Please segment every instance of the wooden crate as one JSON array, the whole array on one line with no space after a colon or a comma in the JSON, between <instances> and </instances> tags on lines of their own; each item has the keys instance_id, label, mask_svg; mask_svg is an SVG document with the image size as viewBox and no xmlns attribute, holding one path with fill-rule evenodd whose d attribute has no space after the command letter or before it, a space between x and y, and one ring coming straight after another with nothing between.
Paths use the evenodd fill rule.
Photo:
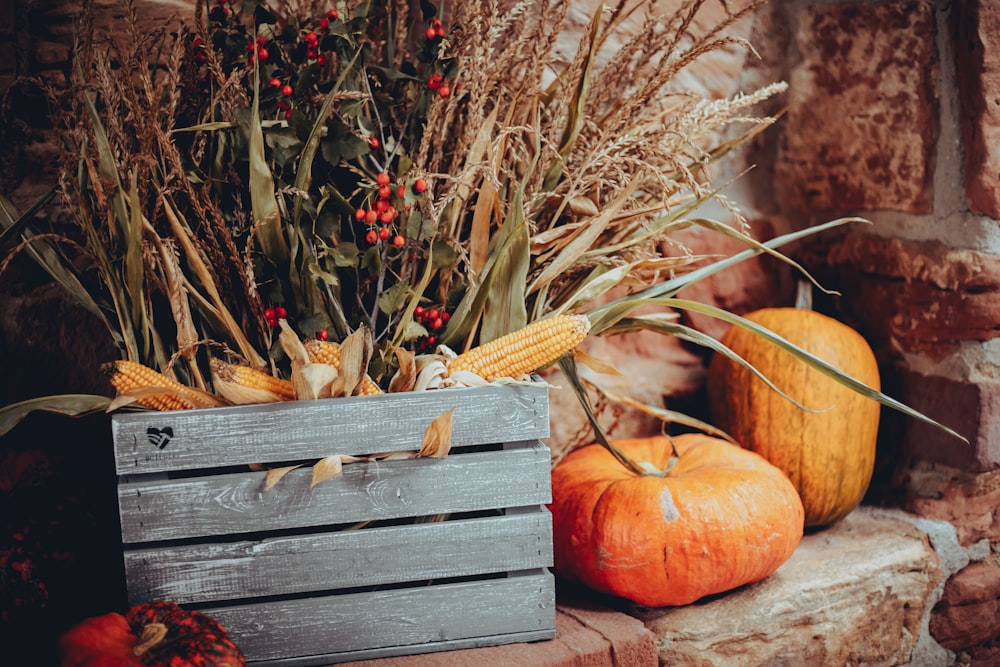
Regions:
<instances>
[{"instance_id":1,"label":"wooden crate","mask_svg":"<svg viewBox=\"0 0 1000 667\"><path fill-rule=\"evenodd\" d=\"M164 598L211 615L223 625L254 665L321 665L350 660L547 639L555 635L555 620L551 517L544 505L550 501L550 451L539 441L550 433L546 386L511 385L168 412L120 412L112 417L127 590L131 604ZM312 471L308 466L294 470L266 491L265 472L252 472L246 465L309 462L329 455L418 450L429 422L454 407L452 452L446 459L417 459L345 464L342 476L309 488ZM447 520L426 520L444 514Z\"/></svg>"}]
</instances>

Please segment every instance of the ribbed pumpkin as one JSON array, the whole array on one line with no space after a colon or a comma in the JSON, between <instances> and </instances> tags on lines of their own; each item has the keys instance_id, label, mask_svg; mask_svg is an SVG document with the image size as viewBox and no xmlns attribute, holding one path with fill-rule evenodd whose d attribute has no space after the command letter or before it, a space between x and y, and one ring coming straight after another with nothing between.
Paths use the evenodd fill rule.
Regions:
<instances>
[{"instance_id":1,"label":"ribbed pumpkin","mask_svg":"<svg viewBox=\"0 0 1000 667\"><path fill-rule=\"evenodd\" d=\"M720 340L790 396L817 413L803 410L774 391L747 369L718 353L709 364L707 383L710 407L715 425L732 435L741 445L756 452L784 471L798 490L805 509L806 527L825 527L844 517L859 504L869 485L873 474L880 404L836 382L771 343L742 328L733 325ZM767 308L749 314L746 318L770 330L876 390L880 389L879 369L874 354L863 337L847 325L815 311L796 308Z\"/></svg>"},{"instance_id":2,"label":"ribbed pumpkin","mask_svg":"<svg viewBox=\"0 0 1000 667\"><path fill-rule=\"evenodd\" d=\"M722 592L768 577L793 554L803 535L803 510L798 495L784 474L761 457L723 440L699 434L684 434L671 439L665 436L612 440L612 444L643 468L666 470L676 449L676 464L664 475L640 475L625 468L604 447L594 444L572 451L553 468L552 478L555 569L565 579L648 606L672 606L688 604L708 595Z\"/></svg>"},{"instance_id":3,"label":"ribbed pumpkin","mask_svg":"<svg viewBox=\"0 0 1000 667\"><path fill-rule=\"evenodd\" d=\"M186 610L169 601L156 601L134 606L124 615L114 612L84 620L59 637L61 667L244 667L246 663L240 650L227 635L224 629L212 618L200 612Z\"/></svg>"}]
</instances>

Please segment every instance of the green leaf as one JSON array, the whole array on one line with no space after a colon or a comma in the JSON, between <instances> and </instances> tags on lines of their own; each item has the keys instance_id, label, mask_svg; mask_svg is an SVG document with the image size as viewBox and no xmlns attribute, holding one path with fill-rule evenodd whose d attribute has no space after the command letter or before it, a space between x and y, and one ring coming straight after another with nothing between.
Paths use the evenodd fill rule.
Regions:
<instances>
[{"instance_id":1,"label":"green leaf","mask_svg":"<svg viewBox=\"0 0 1000 667\"><path fill-rule=\"evenodd\" d=\"M272 174L266 160L263 133L260 121L259 102L259 94L254 94L248 129L249 184L253 221L258 227L258 237L265 255L277 266L286 266L290 259L290 250L282 232L281 223ZM255 90L259 90L259 69L254 67L254 80Z\"/></svg>"},{"instance_id":2,"label":"green leaf","mask_svg":"<svg viewBox=\"0 0 1000 667\"><path fill-rule=\"evenodd\" d=\"M357 266L359 253L359 248L353 243L345 242L337 245L330 250L330 255L335 266L341 268L348 268Z\"/></svg>"},{"instance_id":3,"label":"green leaf","mask_svg":"<svg viewBox=\"0 0 1000 667\"><path fill-rule=\"evenodd\" d=\"M480 334L480 343L485 343L524 327L527 323L526 301L525 297L530 261L529 234L523 211L523 190L519 188L514 194L505 220L500 231L501 244L491 271L496 274L489 287ZM509 236L509 242L504 238Z\"/></svg>"},{"instance_id":4,"label":"green leaf","mask_svg":"<svg viewBox=\"0 0 1000 667\"><path fill-rule=\"evenodd\" d=\"M85 394L64 394L30 399L5 406L0 409L0 437L10 431L32 412L41 411L73 417L79 417L105 410L111 402L110 398L104 396Z\"/></svg>"},{"instance_id":5,"label":"green leaf","mask_svg":"<svg viewBox=\"0 0 1000 667\"><path fill-rule=\"evenodd\" d=\"M405 284L396 284L382 294L378 301L378 307L385 315L390 315L402 307L410 291L409 287Z\"/></svg>"}]
</instances>

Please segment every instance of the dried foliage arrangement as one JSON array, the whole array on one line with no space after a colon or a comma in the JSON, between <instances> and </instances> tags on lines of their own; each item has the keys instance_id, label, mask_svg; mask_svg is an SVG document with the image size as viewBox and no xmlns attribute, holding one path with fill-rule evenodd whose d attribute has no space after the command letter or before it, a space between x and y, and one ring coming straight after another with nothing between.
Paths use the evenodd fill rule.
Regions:
<instances>
[{"instance_id":1,"label":"dried foliage arrangement","mask_svg":"<svg viewBox=\"0 0 1000 667\"><path fill-rule=\"evenodd\" d=\"M62 97L61 123L67 148L58 194L79 222L78 238L58 238L27 227L29 217L4 209L4 238L23 235L21 245L105 324L126 358L201 392L218 395L226 381L211 369L220 359L296 383L295 372L317 362L298 349L324 339L343 343L339 384L310 384L315 395L335 395L470 383L449 376L452 357L558 315L583 315L588 335L612 335L644 327L728 353L717 341L675 321L633 315L647 303L698 311L774 336L730 313L675 297L684 286L759 253L772 253L788 242L850 221L838 220L761 245L747 236L742 218L711 180L710 165L775 120L753 115L754 105L786 89L782 82L730 99L704 99L677 86L677 75L703 55L741 43L725 31L763 3L753 0L725 10L721 23L699 33L694 19L706 0L689 0L668 14L654 2L618 2L597 9L573 59L560 60L555 48L571 5L570 0L456 1L446 10L426 0L197 2L194 19L151 30L140 24L131 1L124 4L124 39L98 40L83 11L72 89ZM744 240L747 251L710 263L661 255L657 245L691 224ZM712 199L733 213L728 223L705 220L697 210ZM564 349L559 362L587 407L586 389ZM641 30L610 49L624 22L641 15ZM855 383L856 389L921 419L907 407ZM808 361L850 384L838 371L811 357ZM626 295L592 306L614 289ZM535 345L546 345L549 335L543 326Z\"/></svg>"}]
</instances>

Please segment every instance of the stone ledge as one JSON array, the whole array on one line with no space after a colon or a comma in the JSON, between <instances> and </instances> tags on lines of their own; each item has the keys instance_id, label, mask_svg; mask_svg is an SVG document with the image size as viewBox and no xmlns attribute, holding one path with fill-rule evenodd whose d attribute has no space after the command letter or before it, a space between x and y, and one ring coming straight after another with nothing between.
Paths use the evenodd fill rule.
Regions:
<instances>
[{"instance_id":1,"label":"stone ledge","mask_svg":"<svg viewBox=\"0 0 1000 667\"><path fill-rule=\"evenodd\" d=\"M551 641L348 663L355 667L481 667L485 665L517 665L547 667L645 667L659 664L683 667L839 666L854 664L894 666L945 667L954 664L953 655L932 640L927 629L931 610L942 594L942 565L926 532L932 522L915 519L903 512L861 507L830 528L807 535L789 561L766 580L688 606L656 609L639 608L594 595L582 599L577 591L561 589L557 596L557 637Z\"/></svg>"}]
</instances>

